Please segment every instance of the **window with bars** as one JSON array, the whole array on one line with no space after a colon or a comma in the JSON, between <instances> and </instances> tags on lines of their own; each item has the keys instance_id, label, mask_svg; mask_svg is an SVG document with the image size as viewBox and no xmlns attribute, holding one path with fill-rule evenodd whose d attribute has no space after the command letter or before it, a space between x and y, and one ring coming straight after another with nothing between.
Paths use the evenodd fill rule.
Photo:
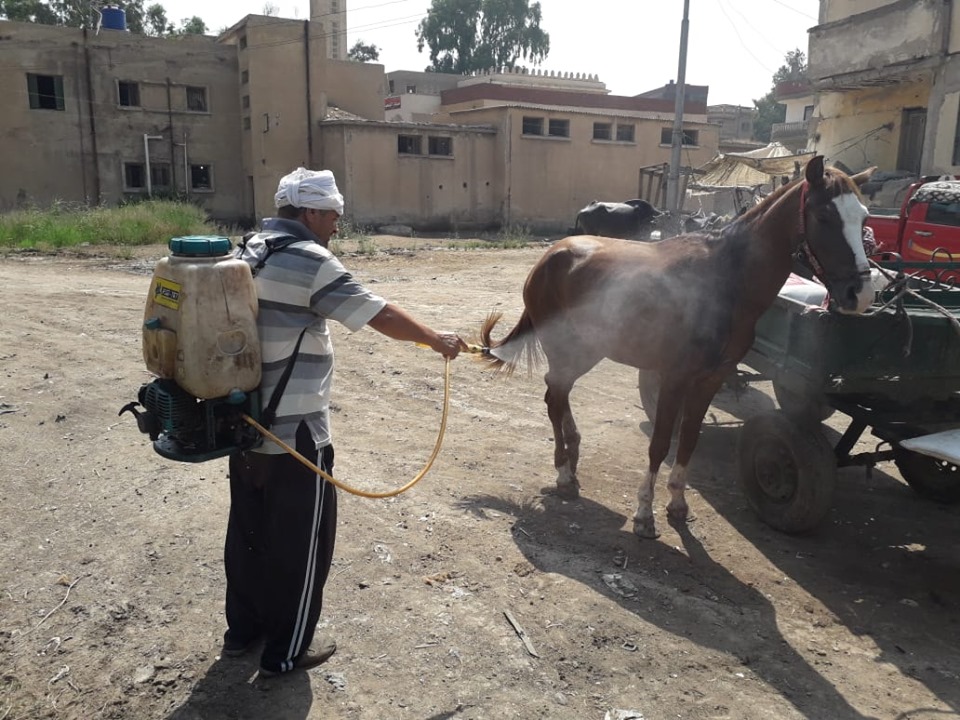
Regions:
<instances>
[{"instance_id":1,"label":"window with bars","mask_svg":"<svg viewBox=\"0 0 960 720\"><path fill-rule=\"evenodd\" d=\"M422 137L410 135L398 135L398 154L417 155L422 154Z\"/></svg>"},{"instance_id":2,"label":"window with bars","mask_svg":"<svg viewBox=\"0 0 960 720\"><path fill-rule=\"evenodd\" d=\"M616 129L616 140L619 142L624 142L631 143L635 142L635 124L617 124Z\"/></svg>"},{"instance_id":3,"label":"window with bars","mask_svg":"<svg viewBox=\"0 0 960 720\"><path fill-rule=\"evenodd\" d=\"M554 137L561 137L568 138L570 135L570 121L565 119L550 119L548 129L549 136Z\"/></svg>"},{"instance_id":4,"label":"window with bars","mask_svg":"<svg viewBox=\"0 0 960 720\"><path fill-rule=\"evenodd\" d=\"M208 164L195 164L190 166L190 189L193 191L213 191L212 166Z\"/></svg>"},{"instance_id":5,"label":"window with bars","mask_svg":"<svg viewBox=\"0 0 960 720\"><path fill-rule=\"evenodd\" d=\"M145 189L146 185L145 174L145 165L142 163L124 163L124 189L127 191L139 191Z\"/></svg>"},{"instance_id":6,"label":"window with bars","mask_svg":"<svg viewBox=\"0 0 960 720\"><path fill-rule=\"evenodd\" d=\"M208 112L207 92L205 87L189 86L186 89L186 101L188 110L194 112Z\"/></svg>"},{"instance_id":7,"label":"window with bars","mask_svg":"<svg viewBox=\"0 0 960 720\"><path fill-rule=\"evenodd\" d=\"M432 136L428 138L428 149L429 155L442 156L452 156L452 137Z\"/></svg>"},{"instance_id":8,"label":"window with bars","mask_svg":"<svg viewBox=\"0 0 960 720\"><path fill-rule=\"evenodd\" d=\"M31 109L43 109L64 111L65 107L62 75L52 75L27 74L27 79L29 99L29 105Z\"/></svg>"},{"instance_id":9,"label":"window with bars","mask_svg":"<svg viewBox=\"0 0 960 720\"><path fill-rule=\"evenodd\" d=\"M140 98L139 83L130 81L118 81L117 85L118 93L118 102L121 107L140 107L141 103Z\"/></svg>"},{"instance_id":10,"label":"window with bars","mask_svg":"<svg viewBox=\"0 0 960 720\"><path fill-rule=\"evenodd\" d=\"M524 116L522 122L522 135L529 135L542 136L544 133L544 118L540 117Z\"/></svg>"},{"instance_id":11,"label":"window with bars","mask_svg":"<svg viewBox=\"0 0 960 720\"><path fill-rule=\"evenodd\" d=\"M699 145L699 130L683 129L682 141L682 145L689 146L695 146ZM662 128L660 145L672 145L673 128Z\"/></svg>"},{"instance_id":12,"label":"window with bars","mask_svg":"<svg viewBox=\"0 0 960 720\"><path fill-rule=\"evenodd\" d=\"M611 123L605 123L595 122L593 125L593 140L603 140L607 141L612 139L612 127Z\"/></svg>"}]
</instances>

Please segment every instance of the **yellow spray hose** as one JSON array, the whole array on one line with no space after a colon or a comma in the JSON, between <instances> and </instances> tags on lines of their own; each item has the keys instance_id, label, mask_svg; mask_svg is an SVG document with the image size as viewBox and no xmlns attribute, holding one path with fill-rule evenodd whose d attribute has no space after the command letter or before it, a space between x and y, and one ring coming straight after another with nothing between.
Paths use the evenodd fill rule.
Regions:
<instances>
[{"instance_id":1,"label":"yellow spray hose","mask_svg":"<svg viewBox=\"0 0 960 720\"><path fill-rule=\"evenodd\" d=\"M439 432L434 448L424 468L409 482L398 489L379 493L360 490L335 479L290 446L281 440L249 415L243 414L243 419L270 440L277 444L294 457L302 464L340 489L357 496L373 499L384 499L399 495L416 485L429 471L439 453L446 428L449 403L450 379L450 359L445 357L443 407ZM474 345L468 345L466 352L484 354L488 350ZM417 343L421 347L429 347L424 345Z\"/></svg>"}]
</instances>

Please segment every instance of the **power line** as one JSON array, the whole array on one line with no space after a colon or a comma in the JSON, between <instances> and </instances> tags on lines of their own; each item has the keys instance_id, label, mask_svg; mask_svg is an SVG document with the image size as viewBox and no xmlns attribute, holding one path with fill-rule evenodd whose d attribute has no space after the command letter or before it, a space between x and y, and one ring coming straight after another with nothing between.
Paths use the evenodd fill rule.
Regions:
<instances>
[{"instance_id":1,"label":"power line","mask_svg":"<svg viewBox=\"0 0 960 720\"><path fill-rule=\"evenodd\" d=\"M765 64L763 61L758 58L744 41L736 25L731 19L725 8L723 0L720 0L719 6L724 15L737 37L741 46L758 64L762 68L766 70L772 75L775 74Z\"/></svg>"},{"instance_id":2,"label":"power line","mask_svg":"<svg viewBox=\"0 0 960 720\"><path fill-rule=\"evenodd\" d=\"M812 16L804 12L792 7L781 0L772 0L777 4L798 14L802 16L812 20L815 22L819 22L819 19Z\"/></svg>"}]
</instances>

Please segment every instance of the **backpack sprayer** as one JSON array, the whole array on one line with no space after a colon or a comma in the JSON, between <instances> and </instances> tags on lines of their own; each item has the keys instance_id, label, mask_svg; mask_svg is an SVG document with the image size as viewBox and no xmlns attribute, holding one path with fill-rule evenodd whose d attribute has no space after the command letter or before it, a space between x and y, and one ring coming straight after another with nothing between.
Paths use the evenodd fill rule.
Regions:
<instances>
[{"instance_id":1,"label":"backpack sprayer","mask_svg":"<svg viewBox=\"0 0 960 720\"><path fill-rule=\"evenodd\" d=\"M148 370L158 378L140 388L137 401L122 407L120 414L130 411L136 418L139 430L149 436L157 453L174 461L202 462L261 445L263 437L244 417L260 418L261 352L256 328L257 296L249 264L231 255L231 242L225 237L183 237L169 240L170 255L156 264L146 305L142 330L143 357Z\"/></svg>"}]
</instances>

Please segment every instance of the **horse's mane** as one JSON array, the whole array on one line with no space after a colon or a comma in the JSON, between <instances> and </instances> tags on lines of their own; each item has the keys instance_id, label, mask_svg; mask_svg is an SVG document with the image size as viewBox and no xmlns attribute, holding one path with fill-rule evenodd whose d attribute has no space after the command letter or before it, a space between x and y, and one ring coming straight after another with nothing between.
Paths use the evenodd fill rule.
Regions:
<instances>
[{"instance_id":1,"label":"horse's mane","mask_svg":"<svg viewBox=\"0 0 960 720\"><path fill-rule=\"evenodd\" d=\"M801 177L800 179L795 179L766 196L763 201L751 208L738 218L731 226L736 225L741 222L748 222L752 220L757 216L765 212L773 204L803 180Z\"/></svg>"}]
</instances>

